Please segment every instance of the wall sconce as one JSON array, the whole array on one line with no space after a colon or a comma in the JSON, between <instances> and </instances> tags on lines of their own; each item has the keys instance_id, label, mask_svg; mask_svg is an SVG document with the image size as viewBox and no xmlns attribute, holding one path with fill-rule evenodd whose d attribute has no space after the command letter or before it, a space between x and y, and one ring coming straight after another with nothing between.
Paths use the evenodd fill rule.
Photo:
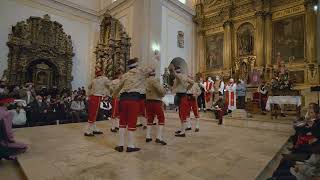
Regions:
<instances>
[{"instance_id":1,"label":"wall sconce","mask_svg":"<svg viewBox=\"0 0 320 180\"><path fill-rule=\"evenodd\" d=\"M155 43L152 45L152 49L154 53L154 55L159 55L160 51L160 45Z\"/></svg>"},{"instance_id":2,"label":"wall sconce","mask_svg":"<svg viewBox=\"0 0 320 180\"><path fill-rule=\"evenodd\" d=\"M314 5L314 6L313 8L316 13L318 10L318 5Z\"/></svg>"}]
</instances>

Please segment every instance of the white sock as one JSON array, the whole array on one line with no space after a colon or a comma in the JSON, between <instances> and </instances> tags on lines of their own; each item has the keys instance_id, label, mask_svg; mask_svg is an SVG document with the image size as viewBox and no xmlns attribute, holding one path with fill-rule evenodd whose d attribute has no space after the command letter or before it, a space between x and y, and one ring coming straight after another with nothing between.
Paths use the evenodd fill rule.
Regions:
<instances>
[{"instance_id":1,"label":"white sock","mask_svg":"<svg viewBox=\"0 0 320 180\"><path fill-rule=\"evenodd\" d=\"M147 122L146 124L147 121L145 117L141 117L141 120L140 121L143 126L147 126Z\"/></svg>"},{"instance_id":2,"label":"white sock","mask_svg":"<svg viewBox=\"0 0 320 180\"><path fill-rule=\"evenodd\" d=\"M134 131L128 131L128 147L132 148L136 147L134 145Z\"/></svg>"},{"instance_id":3,"label":"white sock","mask_svg":"<svg viewBox=\"0 0 320 180\"><path fill-rule=\"evenodd\" d=\"M196 118L196 129L199 129L199 122L200 124L199 118Z\"/></svg>"},{"instance_id":4,"label":"white sock","mask_svg":"<svg viewBox=\"0 0 320 180\"><path fill-rule=\"evenodd\" d=\"M115 118L117 126L115 127L119 128L119 119L117 118Z\"/></svg>"},{"instance_id":5,"label":"white sock","mask_svg":"<svg viewBox=\"0 0 320 180\"><path fill-rule=\"evenodd\" d=\"M112 128L110 129L115 129L116 123L116 119L114 118L111 119L112 123Z\"/></svg>"},{"instance_id":6,"label":"white sock","mask_svg":"<svg viewBox=\"0 0 320 180\"><path fill-rule=\"evenodd\" d=\"M187 118L187 128L191 128L192 124L191 126L191 118Z\"/></svg>"},{"instance_id":7,"label":"white sock","mask_svg":"<svg viewBox=\"0 0 320 180\"><path fill-rule=\"evenodd\" d=\"M147 128L146 138L151 138L151 134L152 126L148 125Z\"/></svg>"},{"instance_id":8,"label":"white sock","mask_svg":"<svg viewBox=\"0 0 320 180\"><path fill-rule=\"evenodd\" d=\"M181 130L180 134L185 134L185 130L187 126L187 123L186 122L182 122L181 125Z\"/></svg>"},{"instance_id":9,"label":"white sock","mask_svg":"<svg viewBox=\"0 0 320 180\"><path fill-rule=\"evenodd\" d=\"M125 128L120 128L119 131L119 146L124 146L124 140L125 132Z\"/></svg>"},{"instance_id":10,"label":"white sock","mask_svg":"<svg viewBox=\"0 0 320 180\"><path fill-rule=\"evenodd\" d=\"M93 124L92 123L88 123L86 130L87 135L88 134L92 134L93 132L93 126L92 128Z\"/></svg>"},{"instance_id":11,"label":"white sock","mask_svg":"<svg viewBox=\"0 0 320 180\"><path fill-rule=\"evenodd\" d=\"M100 132L100 129L97 128L96 123L95 121L92 126L93 131L98 132Z\"/></svg>"},{"instance_id":12,"label":"white sock","mask_svg":"<svg viewBox=\"0 0 320 180\"><path fill-rule=\"evenodd\" d=\"M164 126L162 125L158 125L157 139L161 140L162 142L163 138L163 130Z\"/></svg>"}]
</instances>

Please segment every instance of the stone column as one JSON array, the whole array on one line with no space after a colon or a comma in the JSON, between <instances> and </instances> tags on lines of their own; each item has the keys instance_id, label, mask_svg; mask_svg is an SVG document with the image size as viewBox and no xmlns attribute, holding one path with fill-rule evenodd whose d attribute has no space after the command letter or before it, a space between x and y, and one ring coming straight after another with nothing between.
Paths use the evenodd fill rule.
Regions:
<instances>
[{"instance_id":1,"label":"stone column","mask_svg":"<svg viewBox=\"0 0 320 180\"><path fill-rule=\"evenodd\" d=\"M224 29L224 38L223 55L223 64L224 68L228 70L232 68L232 36L231 32L232 26L232 22L231 20L227 20L223 25Z\"/></svg>"},{"instance_id":2,"label":"stone column","mask_svg":"<svg viewBox=\"0 0 320 180\"><path fill-rule=\"evenodd\" d=\"M272 23L271 19L272 15L271 13L266 13L265 20L265 57L266 65L269 66L272 64Z\"/></svg>"},{"instance_id":3,"label":"stone column","mask_svg":"<svg viewBox=\"0 0 320 180\"><path fill-rule=\"evenodd\" d=\"M258 11L256 14L256 39L255 43L256 51L256 58L257 58L256 62L256 66L260 67L265 65L264 56L264 12L262 11Z\"/></svg>"},{"instance_id":4,"label":"stone column","mask_svg":"<svg viewBox=\"0 0 320 180\"><path fill-rule=\"evenodd\" d=\"M316 38L317 26L316 28L317 21L316 23L317 18L316 11L314 11L313 7L317 4L317 0L305 0L306 16L306 56L309 63L316 63L317 59L316 45L316 41L317 37Z\"/></svg>"}]
</instances>

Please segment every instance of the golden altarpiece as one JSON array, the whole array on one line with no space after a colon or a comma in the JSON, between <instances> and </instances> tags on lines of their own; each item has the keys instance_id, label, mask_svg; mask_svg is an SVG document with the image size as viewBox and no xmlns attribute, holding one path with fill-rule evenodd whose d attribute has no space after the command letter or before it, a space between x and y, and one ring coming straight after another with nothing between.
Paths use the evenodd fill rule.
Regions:
<instances>
[{"instance_id":1,"label":"golden altarpiece","mask_svg":"<svg viewBox=\"0 0 320 180\"><path fill-rule=\"evenodd\" d=\"M18 85L30 82L34 83L36 88L57 86L60 88L71 88L71 82L73 78L71 74L72 70L72 57L74 57L71 36L64 32L61 24L55 21L51 21L49 15L44 15L44 17L30 17L25 21L21 21L12 27L12 31L9 35L9 39L6 45L9 47L8 62L8 68L5 75L9 85Z\"/></svg>"},{"instance_id":2,"label":"golden altarpiece","mask_svg":"<svg viewBox=\"0 0 320 180\"><path fill-rule=\"evenodd\" d=\"M211 76L221 74L226 78L231 77L243 79L250 83L251 77L253 73L259 73L263 79L269 81L272 77L274 72L277 68L279 58L284 61L286 66L289 70L290 77L293 78L297 85L302 85L306 87L319 83L319 64L317 61L316 31L317 33L316 19L317 13L313 8L317 4L317 0L198 0L196 7L196 12L195 21L198 25L198 43L200 58L199 62L200 72L207 76Z\"/></svg>"},{"instance_id":3,"label":"golden altarpiece","mask_svg":"<svg viewBox=\"0 0 320 180\"><path fill-rule=\"evenodd\" d=\"M114 18L108 13L105 13L102 21L100 25L100 35L99 42L97 46L95 51L96 57L96 62L95 71L103 71L106 76L113 79L119 74L125 73L127 70L126 64L130 57L130 52L131 42L130 44L131 39L125 31L123 26L120 21Z\"/></svg>"}]
</instances>

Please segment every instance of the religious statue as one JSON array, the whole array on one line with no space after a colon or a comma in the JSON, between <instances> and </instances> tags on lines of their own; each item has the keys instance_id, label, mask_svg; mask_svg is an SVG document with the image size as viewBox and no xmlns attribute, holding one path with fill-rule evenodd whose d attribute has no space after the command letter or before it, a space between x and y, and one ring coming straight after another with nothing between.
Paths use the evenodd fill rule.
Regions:
<instances>
[{"instance_id":1,"label":"religious statue","mask_svg":"<svg viewBox=\"0 0 320 180\"><path fill-rule=\"evenodd\" d=\"M164 87L168 87L169 85L170 76L168 68L165 68L164 74L162 75L163 81L163 85Z\"/></svg>"},{"instance_id":2,"label":"religious statue","mask_svg":"<svg viewBox=\"0 0 320 180\"><path fill-rule=\"evenodd\" d=\"M178 31L177 40L179 49L180 48L184 48L184 32L182 31Z\"/></svg>"},{"instance_id":3,"label":"religious statue","mask_svg":"<svg viewBox=\"0 0 320 180\"><path fill-rule=\"evenodd\" d=\"M253 69L253 72L251 73L250 80L251 84L255 86L260 84L261 80L261 72L256 69Z\"/></svg>"},{"instance_id":4,"label":"religious statue","mask_svg":"<svg viewBox=\"0 0 320 180\"><path fill-rule=\"evenodd\" d=\"M293 84L291 80L289 78L289 72L286 66L285 67L285 62L281 59L280 54L278 51L277 55L277 59L278 69L275 71L274 76L271 82L272 84L272 89L275 90L290 90L293 88Z\"/></svg>"}]
</instances>

